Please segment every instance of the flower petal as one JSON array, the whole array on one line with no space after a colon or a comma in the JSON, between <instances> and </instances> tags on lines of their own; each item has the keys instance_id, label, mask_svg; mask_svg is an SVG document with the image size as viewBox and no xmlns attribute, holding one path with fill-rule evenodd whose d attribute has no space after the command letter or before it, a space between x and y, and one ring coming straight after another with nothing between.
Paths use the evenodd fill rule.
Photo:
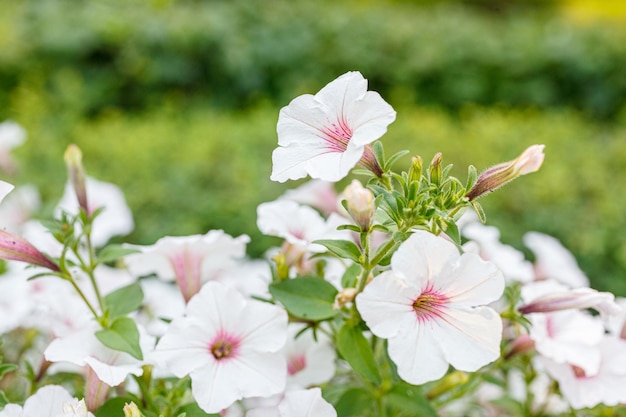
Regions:
<instances>
[{"instance_id":1,"label":"flower petal","mask_svg":"<svg viewBox=\"0 0 626 417\"><path fill-rule=\"evenodd\" d=\"M356 298L356 303L358 310L372 332L379 337L388 338L393 337L399 333L413 327L417 319L412 305L420 293L419 289L409 285L403 280L395 276L393 272L387 271L375 277Z\"/></svg>"},{"instance_id":2,"label":"flower petal","mask_svg":"<svg viewBox=\"0 0 626 417\"><path fill-rule=\"evenodd\" d=\"M413 328L407 329L407 332L388 340L388 352L392 360L397 366L399 376L405 381L417 385L436 380L445 375L449 365L443 355L438 342L434 336L434 326L437 325L432 323L420 324L416 321Z\"/></svg>"},{"instance_id":3,"label":"flower petal","mask_svg":"<svg viewBox=\"0 0 626 417\"><path fill-rule=\"evenodd\" d=\"M501 271L492 263L482 260L478 255L471 253L464 253L456 263L452 265L451 270L447 271L440 276L437 285L440 290L445 293L448 298L458 306L471 306L488 304L498 299L504 291L505 281Z\"/></svg>"},{"instance_id":4,"label":"flower petal","mask_svg":"<svg viewBox=\"0 0 626 417\"><path fill-rule=\"evenodd\" d=\"M440 237L438 237L428 232L419 230L412 235L401 245L393 256L391 262L392 271L417 287L423 290L434 277L439 277L444 269L452 262L456 261L461 256L454 244Z\"/></svg>"},{"instance_id":5,"label":"flower petal","mask_svg":"<svg viewBox=\"0 0 626 417\"><path fill-rule=\"evenodd\" d=\"M457 309L448 309L443 320L438 322L439 326L433 330L446 359L455 368L464 371L476 371L481 367L497 359L500 355L500 343L502 336L502 322L499 315L489 307L478 307L468 311Z\"/></svg>"}]
</instances>

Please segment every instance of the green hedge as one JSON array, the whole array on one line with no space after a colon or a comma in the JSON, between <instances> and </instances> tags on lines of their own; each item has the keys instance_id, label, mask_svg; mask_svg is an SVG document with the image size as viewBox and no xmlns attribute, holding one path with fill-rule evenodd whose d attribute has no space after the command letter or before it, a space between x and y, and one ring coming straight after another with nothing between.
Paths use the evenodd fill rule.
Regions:
<instances>
[{"instance_id":1,"label":"green hedge","mask_svg":"<svg viewBox=\"0 0 626 417\"><path fill-rule=\"evenodd\" d=\"M164 100L198 97L222 105L241 107L266 97L281 105L293 97L295 92L308 92L322 80L330 80L348 70L361 70L385 97L393 95L406 102L433 103L457 110L467 103L573 107L597 117L614 117L619 113L626 95L626 32L617 25L578 26L555 16L525 13L491 16L447 3L439 7L420 7L417 2L320 0L313 2L293 2L281 0L195 1L101 0L97 2L77 2L73 0L0 0L0 117L10 116L13 98L22 88L39 88L38 93L52 96L56 109L70 104L83 114L94 114L110 107L135 109L153 106ZM68 82L82 87L70 96L66 92Z\"/></svg>"},{"instance_id":2,"label":"green hedge","mask_svg":"<svg viewBox=\"0 0 626 417\"><path fill-rule=\"evenodd\" d=\"M257 256L276 240L262 238L256 227L256 205L271 200L298 183L279 184L270 182L271 154L277 143L275 128L279 108L263 105L245 112L225 113L198 106L189 108L169 106L142 114L106 113L92 120L76 121L61 129L57 115L33 117L26 124L30 137L27 143L16 151L21 163L19 182L35 182L43 192L45 200L54 204L60 196L66 178L62 155L67 144L74 142L82 147L88 172L95 177L121 185L135 214L137 229L129 238L131 242L149 244L164 235L203 233L212 228L220 228L234 235L245 233L252 235L251 254ZM626 222L623 209L626 202L626 118L618 119L613 127L602 126L572 111L539 111L496 108L467 107L452 117L445 111L397 105L398 117L383 140L387 153L406 148L429 161L436 151L443 151L445 163L454 163L453 174L465 180L467 164L474 164L480 171L493 164L515 158L528 144L546 143L546 160L540 172L524 177L481 199L486 209L489 223L502 227L504 240L520 248L523 232L534 230L557 236L573 251L596 286L626 295L626 244L623 238ZM24 97L32 112L45 107L38 97ZM408 155L398 163L409 164Z\"/></svg>"}]
</instances>

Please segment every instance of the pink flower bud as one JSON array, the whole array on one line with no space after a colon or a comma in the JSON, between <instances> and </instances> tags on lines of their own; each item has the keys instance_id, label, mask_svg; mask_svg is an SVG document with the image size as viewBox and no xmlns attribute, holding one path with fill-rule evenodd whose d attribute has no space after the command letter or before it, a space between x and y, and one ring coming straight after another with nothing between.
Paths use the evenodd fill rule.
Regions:
<instances>
[{"instance_id":1,"label":"pink flower bud","mask_svg":"<svg viewBox=\"0 0 626 417\"><path fill-rule=\"evenodd\" d=\"M44 255L30 243L24 239L18 236L0 229L0 258L8 260L12 260L24 262L34 265L41 266L57 272L61 269Z\"/></svg>"},{"instance_id":2,"label":"pink flower bud","mask_svg":"<svg viewBox=\"0 0 626 417\"><path fill-rule=\"evenodd\" d=\"M484 171L479 177L474 185L466 196L471 201L506 184L510 181L520 176L535 172L541 167L545 156L543 152L545 145L533 145L528 148L516 159L496 165Z\"/></svg>"},{"instance_id":3,"label":"pink flower bud","mask_svg":"<svg viewBox=\"0 0 626 417\"><path fill-rule=\"evenodd\" d=\"M523 314L551 312L570 309L581 309L592 308L604 315L611 315L621 312L621 307L614 302L614 295L608 292L599 292L590 288L578 288L572 290L544 295L537 298L530 303L519 307L519 311Z\"/></svg>"},{"instance_id":4,"label":"pink flower bud","mask_svg":"<svg viewBox=\"0 0 626 417\"><path fill-rule=\"evenodd\" d=\"M353 180L351 184L344 190L344 197L346 200L347 209L350 215L356 223L363 231L368 230L372 222L375 210L374 199L373 193L368 189L363 187L361 183L357 180Z\"/></svg>"}]
</instances>

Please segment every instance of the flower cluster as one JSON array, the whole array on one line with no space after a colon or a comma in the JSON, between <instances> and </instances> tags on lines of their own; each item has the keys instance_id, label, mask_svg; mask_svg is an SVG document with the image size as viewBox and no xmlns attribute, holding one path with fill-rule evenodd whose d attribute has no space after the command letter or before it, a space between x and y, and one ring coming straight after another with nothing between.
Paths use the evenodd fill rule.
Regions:
<instances>
[{"instance_id":1,"label":"flower cluster","mask_svg":"<svg viewBox=\"0 0 626 417\"><path fill-rule=\"evenodd\" d=\"M427 164L415 154L404 171L393 171L406 152L386 157L380 140L397 114L358 72L348 72L315 94L298 97L280 111L271 179L282 182L309 176L312 180L257 208L257 226L265 234L283 239L281 245L269 249L263 260L246 258L247 235L234 237L219 229L188 236L165 236L151 245L109 244L111 237L129 234L135 223L119 188L87 176L78 147L70 146L65 155L69 181L52 221L43 223L30 219L39 201L31 188L0 181L1 220L0 255L7 263L0 278L0 330L4 342L0 366L0 416L158 416L299 417L445 415L497 415L566 415L585 407L590 415L607 415L626 400L626 316L612 294L593 290L571 254L554 238L532 231L523 238L534 260L500 241L498 229L484 224L485 216L478 199L518 177L538 170L544 161L544 145L530 145L520 156L479 173L470 165L466 182L453 177L439 153ZM364 176L340 190L334 184L348 176L358 163ZM0 146L3 134L22 131L12 126L0 128Z\"/></svg>"}]
</instances>

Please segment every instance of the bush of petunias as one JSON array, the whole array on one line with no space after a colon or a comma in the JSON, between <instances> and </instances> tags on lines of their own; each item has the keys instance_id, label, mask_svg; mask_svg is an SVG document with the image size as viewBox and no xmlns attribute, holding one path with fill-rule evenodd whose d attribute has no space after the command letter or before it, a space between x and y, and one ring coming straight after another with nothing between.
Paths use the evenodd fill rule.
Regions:
<instances>
[{"instance_id":1,"label":"bush of petunias","mask_svg":"<svg viewBox=\"0 0 626 417\"><path fill-rule=\"evenodd\" d=\"M529 145L518 157L479 172L471 165L464 180L453 177L440 152L425 161L419 154L406 159L407 151L386 157L381 140L397 113L378 93L369 90L361 73L349 71L315 94L299 96L280 111L271 179L282 182L308 177L312 180L257 208L257 226L262 233L283 239L283 244L268 251L264 259L246 258L247 235L232 236L221 230L200 231L192 236L165 236L148 246L109 244L110 238L130 233L135 222L118 187L86 176L80 149L70 145L65 154L69 181L53 219L42 221L28 218L37 203L36 191L0 181L1 217L0 257L7 261L0 279L0 324L3 358L0 368L0 417L79 416L113 417L258 416L305 417L348 416L571 415L584 408L587 415L617 415L626 399L626 334L621 306L612 294L593 291L574 258L554 237L529 231L524 242L535 255L532 263L519 251L500 242L498 229L487 225L479 200L512 180L539 170L544 160L544 145ZM334 184L350 175L356 176L342 191ZM390 168L404 163L407 169L397 172Z\"/></svg>"}]
</instances>

